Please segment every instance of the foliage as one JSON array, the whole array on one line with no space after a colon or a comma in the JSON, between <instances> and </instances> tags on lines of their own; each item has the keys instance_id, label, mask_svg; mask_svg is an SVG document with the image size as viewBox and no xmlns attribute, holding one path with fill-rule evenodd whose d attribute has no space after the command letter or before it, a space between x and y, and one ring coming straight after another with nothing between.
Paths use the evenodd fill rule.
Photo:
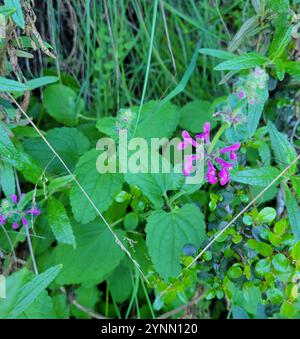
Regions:
<instances>
[{"instance_id":1,"label":"foliage","mask_svg":"<svg viewBox=\"0 0 300 339\"><path fill-rule=\"evenodd\" d=\"M228 318L300 318L300 232L299 119L299 15L296 1L253 1L244 11L244 2L229 4L225 1L213 8L205 1L162 1L157 13L159 19L153 20L153 2L133 0L90 2L83 8L80 0L71 5L74 32L68 33L63 28L65 7L38 4L32 9L27 1L6 0L0 9L0 47L0 271L7 279L7 299L0 299L0 318L89 318L98 313L106 317L156 317L174 309L174 317L185 316L189 300L200 294L193 317ZM118 130L126 130L130 138L143 137L147 145L154 138L180 137L179 148L183 149L192 144L195 149L201 141L205 151L204 172L198 185L186 185L185 180L196 157L185 159L183 173L176 173L176 163L171 159L171 173L100 173L96 165L101 152L96 145L101 136L118 141ZM61 29L60 35L52 32L42 37L36 28L33 13L41 22L46 9L51 19L49 26ZM140 100L146 88L144 105ZM161 151L160 162L167 162ZM74 34L72 46L68 34ZM153 53L149 55L149 45L153 45ZM146 70L147 60L153 60Z\"/></svg>"}]
</instances>

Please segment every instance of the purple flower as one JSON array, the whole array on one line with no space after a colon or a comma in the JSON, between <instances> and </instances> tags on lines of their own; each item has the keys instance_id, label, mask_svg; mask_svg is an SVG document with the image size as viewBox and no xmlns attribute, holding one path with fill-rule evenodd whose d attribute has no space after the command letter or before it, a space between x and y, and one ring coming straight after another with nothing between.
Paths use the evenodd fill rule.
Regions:
<instances>
[{"instance_id":1,"label":"purple flower","mask_svg":"<svg viewBox=\"0 0 300 339\"><path fill-rule=\"evenodd\" d=\"M205 122L203 126L203 133L201 133L197 135L196 134L196 139L200 139L204 140L206 144L210 143L210 134L211 124L209 122Z\"/></svg>"},{"instance_id":2,"label":"purple flower","mask_svg":"<svg viewBox=\"0 0 300 339\"><path fill-rule=\"evenodd\" d=\"M242 143L236 143L230 146L225 147L219 150L220 154L223 154L227 152L230 152L230 159L233 160L237 160L237 156L235 152L236 151L240 148L241 144Z\"/></svg>"},{"instance_id":3,"label":"purple flower","mask_svg":"<svg viewBox=\"0 0 300 339\"><path fill-rule=\"evenodd\" d=\"M233 167L234 166L233 164L228 162L221 158L216 158L216 162L220 164L221 165L221 169L219 172L218 176L220 179L220 185L223 186L227 184L230 180L229 169Z\"/></svg>"},{"instance_id":4,"label":"purple flower","mask_svg":"<svg viewBox=\"0 0 300 339\"><path fill-rule=\"evenodd\" d=\"M182 130L182 136L184 140L177 145L177 149L179 150L183 150L184 149L190 144L195 147L199 146L198 145L197 143L190 135L185 129L183 132Z\"/></svg>"},{"instance_id":5,"label":"purple flower","mask_svg":"<svg viewBox=\"0 0 300 339\"><path fill-rule=\"evenodd\" d=\"M11 200L12 202L17 204L18 202L18 198L16 194L12 194L14 195L11 195Z\"/></svg>"},{"instance_id":6,"label":"purple flower","mask_svg":"<svg viewBox=\"0 0 300 339\"><path fill-rule=\"evenodd\" d=\"M15 230L16 230L20 227L19 226L18 222L15 222L12 224L12 228Z\"/></svg>"},{"instance_id":7,"label":"purple flower","mask_svg":"<svg viewBox=\"0 0 300 339\"><path fill-rule=\"evenodd\" d=\"M22 219L21 217L21 221L23 226L27 226L28 224L28 223L27 219L23 217Z\"/></svg>"},{"instance_id":8,"label":"purple flower","mask_svg":"<svg viewBox=\"0 0 300 339\"><path fill-rule=\"evenodd\" d=\"M243 91L239 91L238 90L237 95L240 99L243 99L245 96L245 92Z\"/></svg>"},{"instance_id":9,"label":"purple flower","mask_svg":"<svg viewBox=\"0 0 300 339\"><path fill-rule=\"evenodd\" d=\"M255 99L253 98L252 97L249 101L250 106L251 105L254 105L255 103Z\"/></svg>"},{"instance_id":10,"label":"purple flower","mask_svg":"<svg viewBox=\"0 0 300 339\"><path fill-rule=\"evenodd\" d=\"M218 157L214 160L216 160L216 162L220 164L222 168L231 168L235 165L233 164L228 162L221 158Z\"/></svg>"},{"instance_id":11,"label":"purple flower","mask_svg":"<svg viewBox=\"0 0 300 339\"><path fill-rule=\"evenodd\" d=\"M206 180L211 184L215 184L217 182L216 171L215 167L213 165L210 160L207 161L208 169L206 175Z\"/></svg>"},{"instance_id":12,"label":"purple flower","mask_svg":"<svg viewBox=\"0 0 300 339\"><path fill-rule=\"evenodd\" d=\"M194 160L198 160L200 156L198 155L189 155L185 157L185 161L183 167L183 173L185 176L189 176L192 173L193 169L193 162Z\"/></svg>"},{"instance_id":13,"label":"purple flower","mask_svg":"<svg viewBox=\"0 0 300 339\"><path fill-rule=\"evenodd\" d=\"M227 184L230 180L229 170L228 167L225 167L221 169L218 175L218 176L220 179L220 185L223 186Z\"/></svg>"},{"instance_id":14,"label":"purple flower","mask_svg":"<svg viewBox=\"0 0 300 339\"><path fill-rule=\"evenodd\" d=\"M6 218L2 215L0 213L0 224L5 225L6 221Z\"/></svg>"},{"instance_id":15,"label":"purple flower","mask_svg":"<svg viewBox=\"0 0 300 339\"><path fill-rule=\"evenodd\" d=\"M26 214L30 214L38 216L38 214L39 216L41 212L40 211L37 207L35 207L31 209L27 211L26 210Z\"/></svg>"}]
</instances>

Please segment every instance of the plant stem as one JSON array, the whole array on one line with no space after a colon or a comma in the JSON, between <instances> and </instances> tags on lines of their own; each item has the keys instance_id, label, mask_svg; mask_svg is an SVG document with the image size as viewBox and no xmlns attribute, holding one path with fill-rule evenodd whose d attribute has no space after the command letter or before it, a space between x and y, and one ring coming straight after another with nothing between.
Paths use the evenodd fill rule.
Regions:
<instances>
[{"instance_id":1,"label":"plant stem","mask_svg":"<svg viewBox=\"0 0 300 339\"><path fill-rule=\"evenodd\" d=\"M208 151L210 154L213 150L216 144L225 130L229 127L228 124L223 124L215 135L209 147Z\"/></svg>"}]
</instances>

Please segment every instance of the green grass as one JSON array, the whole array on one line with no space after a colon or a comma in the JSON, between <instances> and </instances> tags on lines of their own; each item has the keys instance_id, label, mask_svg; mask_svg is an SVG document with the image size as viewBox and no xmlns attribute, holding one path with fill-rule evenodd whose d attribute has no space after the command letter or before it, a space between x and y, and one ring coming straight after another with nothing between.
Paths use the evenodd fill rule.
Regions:
<instances>
[{"instance_id":1,"label":"green grass","mask_svg":"<svg viewBox=\"0 0 300 339\"><path fill-rule=\"evenodd\" d=\"M153 24L153 10L155 2L146 0L113 0L93 1L73 1L64 11L53 6L52 0L48 5L48 17L53 28L51 41L55 41L55 49L59 54L56 65L60 72L71 74L80 86L79 97L85 98L87 115L100 117L115 114L120 108L150 100L164 98L184 81L184 77L191 62L198 41L200 48L220 48L230 40L226 32L220 18L227 22L234 22L234 27L229 28L234 31L238 27L242 18L239 18L243 4L240 0L231 2L229 6L212 6L209 0L190 0L186 1L172 0L158 0L158 9L154 28ZM173 101L179 105L194 99L210 99L225 92L226 88L218 85L222 76L213 70L216 61L204 56L199 56L182 92ZM147 87L143 94L145 77L148 72ZM153 47L151 63L149 63L149 48ZM155 28L155 33L151 41L151 35ZM44 13L42 7L39 15ZM46 25L51 24L41 20Z\"/></svg>"}]
</instances>

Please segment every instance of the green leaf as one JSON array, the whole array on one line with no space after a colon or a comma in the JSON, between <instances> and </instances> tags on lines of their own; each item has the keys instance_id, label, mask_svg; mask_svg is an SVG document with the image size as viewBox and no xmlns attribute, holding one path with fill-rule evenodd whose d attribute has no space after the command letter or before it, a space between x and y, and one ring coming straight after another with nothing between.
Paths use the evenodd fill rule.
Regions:
<instances>
[{"instance_id":1,"label":"green leaf","mask_svg":"<svg viewBox=\"0 0 300 339\"><path fill-rule=\"evenodd\" d=\"M276 72L277 77L281 82L284 78L285 74L285 66L283 61L281 60L283 59L277 59L275 60Z\"/></svg>"},{"instance_id":2,"label":"green leaf","mask_svg":"<svg viewBox=\"0 0 300 339\"><path fill-rule=\"evenodd\" d=\"M48 86L44 92L44 101L47 112L56 120L59 122L69 126L73 126L77 123L78 115L82 109L82 102L77 103L77 94L70 88L64 85L60 84L56 84Z\"/></svg>"},{"instance_id":3,"label":"green leaf","mask_svg":"<svg viewBox=\"0 0 300 339\"><path fill-rule=\"evenodd\" d=\"M300 210L296 199L293 195L289 188L286 185L285 190L285 198L286 206L288 214L288 217L292 231L296 241L300 241Z\"/></svg>"},{"instance_id":4,"label":"green leaf","mask_svg":"<svg viewBox=\"0 0 300 339\"><path fill-rule=\"evenodd\" d=\"M280 314L285 317L289 318L293 318L296 315L297 311L296 307L295 306L292 302L288 301L284 301L281 306L280 310Z\"/></svg>"},{"instance_id":5,"label":"green leaf","mask_svg":"<svg viewBox=\"0 0 300 339\"><path fill-rule=\"evenodd\" d=\"M56 239L60 243L69 244L76 248L76 243L71 225L67 214L64 205L58 200L53 197L49 197L47 205L47 214L48 222L51 228Z\"/></svg>"},{"instance_id":6,"label":"green leaf","mask_svg":"<svg viewBox=\"0 0 300 339\"><path fill-rule=\"evenodd\" d=\"M254 239L251 239L247 241L248 248L249 247L254 250L255 250L263 256L268 257L272 255L273 251L272 247L268 244L263 242L260 242Z\"/></svg>"},{"instance_id":7,"label":"green leaf","mask_svg":"<svg viewBox=\"0 0 300 339\"><path fill-rule=\"evenodd\" d=\"M178 210L168 213L164 211L156 211L151 214L147 221L146 232L147 236L146 241L150 257L157 272L165 279L176 276L181 272L180 259L184 245L191 243L197 248L201 246L206 237L205 232L205 224L203 215L197 207L193 205L186 205Z\"/></svg>"},{"instance_id":8,"label":"green leaf","mask_svg":"<svg viewBox=\"0 0 300 339\"><path fill-rule=\"evenodd\" d=\"M275 255L272 260L272 264L274 268L277 272L284 273L288 271L290 265L288 260L283 253L279 253Z\"/></svg>"},{"instance_id":9,"label":"green leaf","mask_svg":"<svg viewBox=\"0 0 300 339\"><path fill-rule=\"evenodd\" d=\"M286 72L297 80L300 81L300 63L297 61L288 61L284 62L284 67Z\"/></svg>"},{"instance_id":10,"label":"green leaf","mask_svg":"<svg viewBox=\"0 0 300 339\"><path fill-rule=\"evenodd\" d=\"M23 92L29 90L29 89L28 85L21 83L17 81L5 78L0 76L0 92Z\"/></svg>"},{"instance_id":11,"label":"green leaf","mask_svg":"<svg viewBox=\"0 0 300 339\"><path fill-rule=\"evenodd\" d=\"M55 262L63 264L63 268L61 273L56 280L57 283L62 285L67 284L79 284L81 283L90 285L103 281L119 264L124 255L124 253L115 241L114 237L103 222L98 220L91 223L84 225L73 222L72 224L77 246L75 250L71 246L59 244L54 250L53 257ZM116 235L122 240L125 236L124 232L119 230L115 230Z\"/></svg>"},{"instance_id":12,"label":"green leaf","mask_svg":"<svg viewBox=\"0 0 300 339\"><path fill-rule=\"evenodd\" d=\"M145 167L145 173L131 173L129 172L125 174L125 179L127 183L131 185L135 185L139 187L144 195L148 198L155 208L161 208L164 203L163 195L168 191L178 188L183 184L184 178L181 173L176 173L170 164L171 173L152 173L147 169ZM161 163L167 163L167 161L162 157L160 157ZM149 159L149 167L152 160ZM132 157L135 155L133 153Z\"/></svg>"},{"instance_id":13,"label":"green leaf","mask_svg":"<svg viewBox=\"0 0 300 339\"><path fill-rule=\"evenodd\" d=\"M198 51L202 54L207 55L221 59L229 60L233 58L237 57L237 55L233 53L221 50L211 49L203 48Z\"/></svg>"},{"instance_id":14,"label":"green leaf","mask_svg":"<svg viewBox=\"0 0 300 339\"><path fill-rule=\"evenodd\" d=\"M9 136L8 131L5 125L0 121L0 155L3 161L5 161L11 165L15 166L19 171L21 171L25 178L31 182L35 184L38 180L42 172L42 171L33 160L27 154L16 149Z\"/></svg>"},{"instance_id":15,"label":"green leaf","mask_svg":"<svg viewBox=\"0 0 300 339\"><path fill-rule=\"evenodd\" d=\"M109 288L110 288L110 292L115 302L122 303L126 301L130 296L132 292L133 284L132 277L132 273L129 265L128 260L123 260L121 263L114 271L109 277L107 280Z\"/></svg>"},{"instance_id":16,"label":"green leaf","mask_svg":"<svg viewBox=\"0 0 300 339\"><path fill-rule=\"evenodd\" d=\"M253 136L257 129L264 107L265 104L268 98L268 90L267 86L263 89L261 89L256 92L257 98L254 104L253 105L249 105L247 116L248 137L249 139Z\"/></svg>"},{"instance_id":17,"label":"green leaf","mask_svg":"<svg viewBox=\"0 0 300 339\"><path fill-rule=\"evenodd\" d=\"M58 275L62 269L62 265L58 265L48 269L48 270L39 275L35 277L29 282L24 286L22 288L19 293L14 306L10 313L7 317L13 319L17 317L27 309L47 287Z\"/></svg>"},{"instance_id":18,"label":"green leaf","mask_svg":"<svg viewBox=\"0 0 300 339\"><path fill-rule=\"evenodd\" d=\"M145 104L144 104L141 112L140 121L137 128L136 132L135 137L141 137L146 139L153 138L167 138L171 137L176 129L179 119L179 112L178 107L170 103L167 103L156 108L158 103L154 101L151 101ZM136 106L132 107L132 111L137 114L140 107Z\"/></svg>"},{"instance_id":19,"label":"green leaf","mask_svg":"<svg viewBox=\"0 0 300 339\"><path fill-rule=\"evenodd\" d=\"M262 259L258 261L255 266L255 271L259 276L264 277L266 273L270 272L271 268L270 260L268 259Z\"/></svg>"},{"instance_id":20,"label":"green leaf","mask_svg":"<svg viewBox=\"0 0 300 339\"><path fill-rule=\"evenodd\" d=\"M16 318L18 319L57 319L54 309L52 301L46 290L45 290L41 292L41 293L33 303L22 313Z\"/></svg>"},{"instance_id":21,"label":"green leaf","mask_svg":"<svg viewBox=\"0 0 300 339\"><path fill-rule=\"evenodd\" d=\"M231 309L232 311L233 319L250 319L250 318L246 311L242 308L238 306L234 305L233 305Z\"/></svg>"},{"instance_id":22,"label":"green leaf","mask_svg":"<svg viewBox=\"0 0 300 339\"><path fill-rule=\"evenodd\" d=\"M253 68L257 66L261 66L267 62L268 62L268 58L265 57L256 53L250 53L232 58L217 65L214 69L217 70L221 71L232 70L239 70Z\"/></svg>"},{"instance_id":23,"label":"green leaf","mask_svg":"<svg viewBox=\"0 0 300 339\"><path fill-rule=\"evenodd\" d=\"M267 293L267 298L272 302L270 303L276 304L280 304L283 300L284 296L282 291L280 289L276 288L272 288L268 289L266 293Z\"/></svg>"},{"instance_id":24,"label":"green leaf","mask_svg":"<svg viewBox=\"0 0 300 339\"><path fill-rule=\"evenodd\" d=\"M288 45L291 40L291 34L293 26L291 25L290 24L287 28L285 25L280 25L280 27L276 30L273 41L272 42L269 49L269 58L273 60L277 59L278 58L285 52Z\"/></svg>"},{"instance_id":25,"label":"green leaf","mask_svg":"<svg viewBox=\"0 0 300 339\"><path fill-rule=\"evenodd\" d=\"M61 128L57 128L47 131L46 137L48 141L64 161L71 171L73 171L80 156L87 152L90 146L89 140L78 129L74 128L63 127ZM27 138L23 143L24 149L31 157L35 159L42 168L47 168L47 172L52 174L59 175L66 172L66 170L60 162L41 138Z\"/></svg>"},{"instance_id":26,"label":"green leaf","mask_svg":"<svg viewBox=\"0 0 300 339\"><path fill-rule=\"evenodd\" d=\"M13 19L16 25L23 29L25 28L25 21L22 10L21 4L21 0L5 0L5 5L6 9L15 9L15 11L12 16Z\"/></svg>"},{"instance_id":27,"label":"green leaf","mask_svg":"<svg viewBox=\"0 0 300 339\"><path fill-rule=\"evenodd\" d=\"M233 264L233 266L229 268L228 273L229 277L232 279L237 279L241 277L243 273L242 269L238 266L234 266Z\"/></svg>"},{"instance_id":28,"label":"green leaf","mask_svg":"<svg viewBox=\"0 0 300 339\"><path fill-rule=\"evenodd\" d=\"M193 133L201 132L204 122L210 122L212 128L216 126L216 122L213 118L212 110L210 110L211 106L210 102L202 100L196 100L190 102L183 107L180 111L180 120L179 125L180 127L189 131Z\"/></svg>"},{"instance_id":29,"label":"green leaf","mask_svg":"<svg viewBox=\"0 0 300 339\"><path fill-rule=\"evenodd\" d=\"M272 182L280 173L279 170L273 167L261 167L263 168L252 169L248 169L237 171L239 170L232 170L230 173L231 178L233 181L245 184L257 186L266 186Z\"/></svg>"},{"instance_id":30,"label":"green leaf","mask_svg":"<svg viewBox=\"0 0 300 339\"><path fill-rule=\"evenodd\" d=\"M132 231L136 229L139 223L139 219L138 214L134 212L131 212L127 214L124 220L124 226L126 230L130 230Z\"/></svg>"},{"instance_id":31,"label":"green leaf","mask_svg":"<svg viewBox=\"0 0 300 339\"><path fill-rule=\"evenodd\" d=\"M139 122L134 136L146 139L155 138L170 138L176 129L179 121L179 110L176 106L168 102L160 106L157 101L151 101L143 105L140 116ZM106 134L115 139L118 137L117 129L120 125L127 130L129 141L133 136L139 109L139 106L134 106L127 110L130 117L127 122L124 121L122 113L120 113L118 118L114 118L108 117L100 119L97 123L97 127L101 132Z\"/></svg>"},{"instance_id":32,"label":"green leaf","mask_svg":"<svg viewBox=\"0 0 300 339\"><path fill-rule=\"evenodd\" d=\"M59 79L58 77L54 76L43 76L45 77L41 77L27 81L27 85L31 91L32 90L33 90L40 87L53 83L57 82Z\"/></svg>"},{"instance_id":33,"label":"green leaf","mask_svg":"<svg viewBox=\"0 0 300 339\"><path fill-rule=\"evenodd\" d=\"M271 144L273 152L274 152L276 161L279 166L281 169L285 169L289 164L295 160L297 156L296 152L293 147L288 140L286 136L279 132L278 131L273 123L269 121L267 125L271 140ZM296 164L291 167L288 172L289 174L293 174L296 170Z\"/></svg>"},{"instance_id":34,"label":"green leaf","mask_svg":"<svg viewBox=\"0 0 300 339\"><path fill-rule=\"evenodd\" d=\"M81 286L75 290L75 295L76 301L85 307L91 310L95 309L95 307L100 297L100 292L97 287L98 286L87 287ZM75 319L90 319L91 317L90 315L83 311L78 309L77 307L73 305L71 310L71 314L77 318Z\"/></svg>"},{"instance_id":35,"label":"green leaf","mask_svg":"<svg viewBox=\"0 0 300 339\"><path fill-rule=\"evenodd\" d=\"M13 167L8 163L6 162L1 162L0 173L0 185L7 198L8 197L15 193L15 180Z\"/></svg>"},{"instance_id":36,"label":"green leaf","mask_svg":"<svg viewBox=\"0 0 300 339\"><path fill-rule=\"evenodd\" d=\"M114 201L114 196L122 189L123 181L123 175L119 173L108 173L100 174L97 170L96 165L97 159L99 155L99 151L95 150L91 150L81 157L78 162L74 173L77 179L83 188L101 212L107 210ZM70 197L72 209L75 219L79 222L85 224L93 220L98 215L94 208L86 198L78 186L74 183L71 190Z\"/></svg>"},{"instance_id":37,"label":"green leaf","mask_svg":"<svg viewBox=\"0 0 300 339\"><path fill-rule=\"evenodd\" d=\"M294 245L292 249L291 254L291 255L293 259L299 261L300 259L300 241L299 241L295 244Z\"/></svg>"},{"instance_id":38,"label":"green leaf","mask_svg":"<svg viewBox=\"0 0 300 339\"><path fill-rule=\"evenodd\" d=\"M259 212L258 217L259 221L263 223L271 223L276 217L276 210L273 208L269 207L265 207Z\"/></svg>"}]
</instances>

